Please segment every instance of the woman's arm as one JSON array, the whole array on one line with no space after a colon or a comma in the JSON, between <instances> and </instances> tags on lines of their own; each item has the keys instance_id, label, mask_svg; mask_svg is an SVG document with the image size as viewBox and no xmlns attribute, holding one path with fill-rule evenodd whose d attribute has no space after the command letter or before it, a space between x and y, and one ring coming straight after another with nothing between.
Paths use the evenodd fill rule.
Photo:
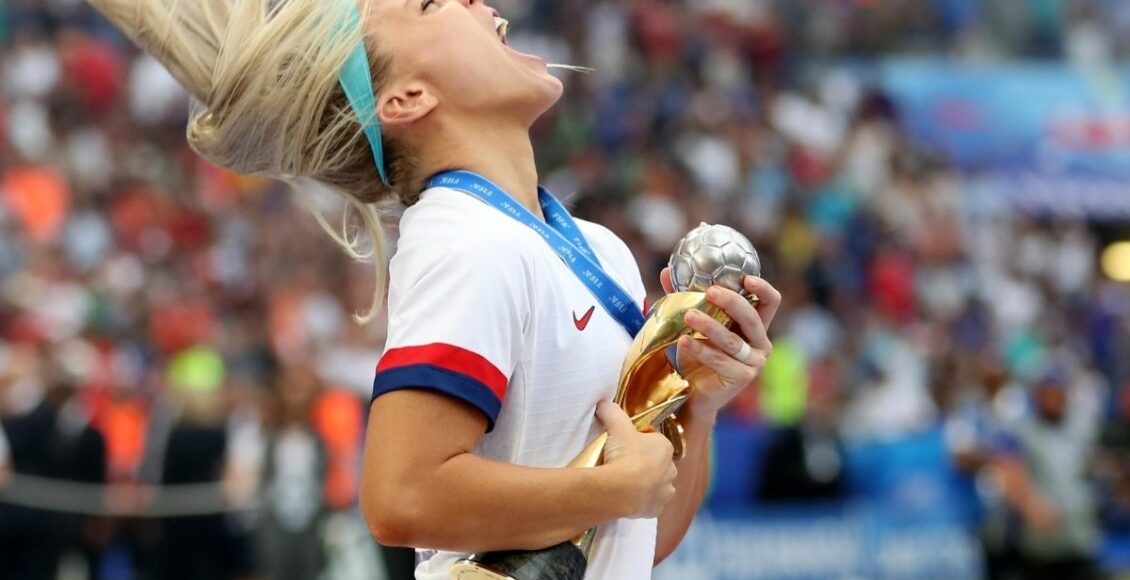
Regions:
<instances>
[{"instance_id":1,"label":"woman's arm","mask_svg":"<svg viewBox=\"0 0 1130 580\"><path fill-rule=\"evenodd\" d=\"M747 277L743 281L746 290L759 299L756 306L733 291L715 287L708 290L706 299L727 312L734 322L740 336L703 313L689 312L685 320L687 326L703 334L707 340L700 342L684 335L678 343L679 364L685 376L695 387L695 392L678 417L686 435L687 453L679 468L675 498L659 517L655 561L657 565L675 550L689 528L709 484L711 440L715 420L719 411L742 390L751 385L764 367L772 348L767 331L781 303L781 294L761 278ZM668 294L672 291L669 269L665 269L660 276L661 283ZM735 358L743 343L748 343L750 351L742 361Z\"/></svg>"},{"instance_id":2,"label":"woman's arm","mask_svg":"<svg viewBox=\"0 0 1130 580\"><path fill-rule=\"evenodd\" d=\"M716 414L705 410L697 412L689 405L677 416L683 427L687 442L686 454L683 460L677 463L678 475L675 481L676 494L658 519L656 550L654 562L656 566L672 553L685 535L708 489L711 475L711 443Z\"/></svg>"},{"instance_id":3,"label":"woman's arm","mask_svg":"<svg viewBox=\"0 0 1130 580\"><path fill-rule=\"evenodd\" d=\"M616 405L602 404L598 413L610 432L609 449L616 449L605 465L589 469L544 469L523 467L480 458L471 452L486 430L486 418L476 409L453 398L423 390L403 390L382 395L372 404L362 478L361 509L373 534L382 544L471 552L507 549L540 549L568 540L590 527L622 517L655 517L673 496L675 472L669 442L660 435L637 433L626 416Z\"/></svg>"}]
</instances>

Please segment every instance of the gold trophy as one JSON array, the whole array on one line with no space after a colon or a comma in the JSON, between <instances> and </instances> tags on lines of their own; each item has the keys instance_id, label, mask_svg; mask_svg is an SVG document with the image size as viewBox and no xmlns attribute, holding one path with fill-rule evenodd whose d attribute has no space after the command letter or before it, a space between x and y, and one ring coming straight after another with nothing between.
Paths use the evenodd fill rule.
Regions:
<instances>
[{"instance_id":1,"label":"gold trophy","mask_svg":"<svg viewBox=\"0 0 1130 580\"><path fill-rule=\"evenodd\" d=\"M673 347L682 335L705 338L685 325L684 318L689 310L702 311L728 327L732 322L726 313L706 300L705 290L713 285L727 287L754 301L742 284L744 276L760 276L760 261L752 243L730 227L703 223L679 241L670 259L671 279L675 291L656 302L627 353L613 401L622 407L639 431L660 431L673 443L676 460L685 456L686 443L683 428L674 416L691 395L693 388L679 372ZM587 566L587 557L597 530L592 527L572 540L541 550L529 551L513 550L474 554L456 563L451 570L452 580L582 580ZM594 439L568 466L573 468L594 467L602 463L607 436L607 432Z\"/></svg>"}]
</instances>

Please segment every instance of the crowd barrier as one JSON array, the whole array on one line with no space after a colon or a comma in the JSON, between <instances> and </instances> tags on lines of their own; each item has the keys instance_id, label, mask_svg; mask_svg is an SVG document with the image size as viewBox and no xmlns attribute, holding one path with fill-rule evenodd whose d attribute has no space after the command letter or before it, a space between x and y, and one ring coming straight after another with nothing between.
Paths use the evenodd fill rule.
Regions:
<instances>
[{"instance_id":1,"label":"crowd barrier","mask_svg":"<svg viewBox=\"0 0 1130 580\"><path fill-rule=\"evenodd\" d=\"M0 486L0 504L11 505L48 511L97 516L159 518L205 515L258 509L258 504L254 497L236 499L234 494L226 492L220 484L212 483L155 486L136 484L122 484L106 485L57 480L17 474L7 476Z\"/></svg>"}]
</instances>

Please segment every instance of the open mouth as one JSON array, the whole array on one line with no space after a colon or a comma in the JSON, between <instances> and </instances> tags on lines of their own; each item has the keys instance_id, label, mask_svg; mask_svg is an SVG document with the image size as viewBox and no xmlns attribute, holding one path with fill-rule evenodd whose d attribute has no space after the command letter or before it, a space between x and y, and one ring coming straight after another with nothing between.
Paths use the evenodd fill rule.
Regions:
<instances>
[{"instance_id":1,"label":"open mouth","mask_svg":"<svg viewBox=\"0 0 1130 580\"><path fill-rule=\"evenodd\" d=\"M503 45L508 46L507 35L509 25L509 21L501 17L494 17L494 22L497 36Z\"/></svg>"}]
</instances>

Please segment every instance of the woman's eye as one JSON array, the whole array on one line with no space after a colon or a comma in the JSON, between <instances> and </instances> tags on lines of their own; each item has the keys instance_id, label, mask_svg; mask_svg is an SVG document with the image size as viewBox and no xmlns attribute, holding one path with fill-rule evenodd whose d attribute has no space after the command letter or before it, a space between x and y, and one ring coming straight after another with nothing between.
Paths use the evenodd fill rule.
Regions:
<instances>
[{"instance_id":1,"label":"woman's eye","mask_svg":"<svg viewBox=\"0 0 1130 580\"><path fill-rule=\"evenodd\" d=\"M421 6L421 11L426 11L430 8L434 6L438 5L437 0L424 0Z\"/></svg>"}]
</instances>

